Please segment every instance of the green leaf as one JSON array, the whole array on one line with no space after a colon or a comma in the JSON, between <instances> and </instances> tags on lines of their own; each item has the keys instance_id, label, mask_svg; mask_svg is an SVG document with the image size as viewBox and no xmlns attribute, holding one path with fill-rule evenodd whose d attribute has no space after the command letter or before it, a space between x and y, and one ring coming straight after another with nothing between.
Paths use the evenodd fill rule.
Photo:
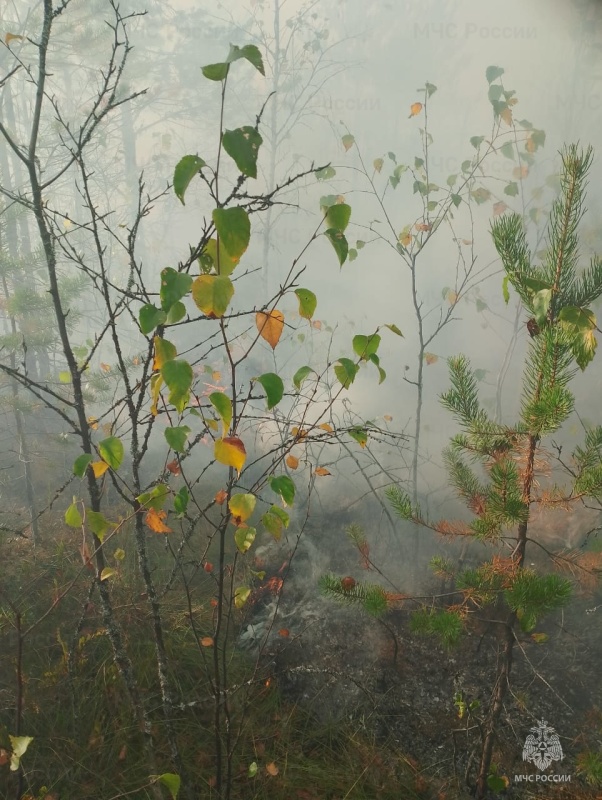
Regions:
<instances>
[{"instance_id":1,"label":"green leaf","mask_svg":"<svg viewBox=\"0 0 602 800\"><path fill-rule=\"evenodd\" d=\"M337 229L329 229L325 231L325 235L329 240L334 248L338 258L341 267L344 263L348 254L348 243L343 232Z\"/></svg>"},{"instance_id":2,"label":"green leaf","mask_svg":"<svg viewBox=\"0 0 602 800\"><path fill-rule=\"evenodd\" d=\"M541 325L545 323L552 298L552 288L545 288L533 294L532 299L532 304L533 310L537 323Z\"/></svg>"},{"instance_id":3,"label":"green leaf","mask_svg":"<svg viewBox=\"0 0 602 800\"><path fill-rule=\"evenodd\" d=\"M471 195L479 205L487 201L491 196L491 192L487 189L483 187L480 187L470 192Z\"/></svg>"},{"instance_id":4,"label":"green leaf","mask_svg":"<svg viewBox=\"0 0 602 800\"><path fill-rule=\"evenodd\" d=\"M476 309L478 313L480 313L488 309L488 307L487 303L480 298L477 298L475 304Z\"/></svg>"},{"instance_id":5,"label":"green leaf","mask_svg":"<svg viewBox=\"0 0 602 800\"><path fill-rule=\"evenodd\" d=\"M281 537L283 528L288 528L290 520L288 513L283 509L277 506L272 505L268 511L263 515L261 521L268 532L273 536L276 541L279 541Z\"/></svg>"},{"instance_id":6,"label":"green leaf","mask_svg":"<svg viewBox=\"0 0 602 800\"><path fill-rule=\"evenodd\" d=\"M249 126L244 126L237 129L225 131L222 137L222 144L225 150L235 162L240 172L249 177L253 178L257 178L257 161L259 149L263 141L261 136L256 128Z\"/></svg>"},{"instance_id":7,"label":"green leaf","mask_svg":"<svg viewBox=\"0 0 602 800\"><path fill-rule=\"evenodd\" d=\"M15 736L9 735L9 739L11 748L10 767L10 771L18 771L21 759L27 750L30 744L33 740L33 737L27 736Z\"/></svg>"},{"instance_id":8,"label":"green leaf","mask_svg":"<svg viewBox=\"0 0 602 800\"><path fill-rule=\"evenodd\" d=\"M376 353L381 342L381 338L376 332L370 336L358 335L354 336L352 343L354 352L363 360L368 360L371 355Z\"/></svg>"},{"instance_id":9,"label":"green leaf","mask_svg":"<svg viewBox=\"0 0 602 800\"><path fill-rule=\"evenodd\" d=\"M220 240L230 257L237 263L247 249L250 241L250 221L247 212L241 207L214 209L212 216Z\"/></svg>"},{"instance_id":10,"label":"green leaf","mask_svg":"<svg viewBox=\"0 0 602 800\"><path fill-rule=\"evenodd\" d=\"M165 363L174 359L177 355L177 350L174 344L168 340L167 340L155 335L154 340L154 348L155 354L153 364L153 370L160 370Z\"/></svg>"},{"instance_id":11,"label":"green leaf","mask_svg":"<svg viewBox=\"0 0 602 800\"><path fill-rule=\"evenodd\" d=\"M504 194L511 196L517 196L519 193L519 188L517 182L509 182L504 189Z\"/></svg>"},{"instance_id":12,"label":"green leaf","mask_svg":"<svg viewBox=\"0 0 602 800\"><path fill-rule=\"evenodd\" d=\"M288 506L292 506L293 504L296 490L295 485L289 477L285 475L273 476L269 478L270 487L274 492L280 496L284 503Z\"/></svg>"},{"instance_id":13,"label":"green leaf","mask_svg":"<svg viewBox=\"0 0 602 800\"><path fill-rule=\"evenodd\" d=\"M105 535L112 528L116 528L115 524L106 519L102 513L86 509L85 516L87 525L100 541L103 542Z\"/></svg>"},{"instance_id":14,"label":"green leaf","mask_svg":"<svg viewBox=\"0 0 602 800\"><path fill-rule=\"evenodd\" d=\"M450 195L453 204L456 208L460 205L462 201L462 197L458 194L452 193L451 196Z\"/></svg>"},{"instance_id":15,"label":"green leaf","mask_svg":"<svg viewBox=\"0 0 602 800\"><path fill-rule=\"evenodd\" d=\"M237 524L244 523L250 518L254 511L257 499L256 496L250 493L236 493L230 499L228 505L230 512L237 521Z\"/></svg>"},{"instance_id":16,"label":"green leaf","mask_svg":"<svg viewBox=\"0 0 602 800\"><path fill-rule=\"evenodd\" d=\"M337 378L344 388L348 389L354 380L359 368L354 362L347 358L340 358L334 368L335 374Z\"/></svg>"},{"instance_id":17,"label":"green leaf","mask_svg":"<svg viewBox=\"0 0 602 800\"><path fill-rule=\"evenodd\" d=\"M235 589L235 593L234 598L235 608L239 609L243 607L247 601L252 591L247 587L241 586Z\"/></svg>"},{"instance_id":18,"label":"green leaf","mask_svg":"<svg viewBox=\"0 0 602 800\"><path fill-rule=\"evenodd\" d=\"M341 137L342 143L346 152L352 147L355 142L354 136L350 134L346 134Z\"/></svg>"},{"instance_id":19,"label":"green leaf","mask_svg":"<svg viewBox=\"0 0 602 800\"><path fill-rule=\"evenodd\" d=\"M348 431L349 435L357 442L358 442L363 449L366 445L368 440L368 435L366 429L356 427Z\"/></svg>"},{"instance_id":20,"label":"green leaf","mask_svg":"<svg viewBox=\"0 0 602 800\"><path fill-rule=\"evenodd\" d=\"M239 259L233 259L228 253L220 238L218 247L218 238L211 238L203 250L199 259L199 264L203 272L208 273L214 270L219 276L229 276L237 265Z\"/></svg>"},{"instance_id":21,"label":"green leaf","mask_svg":"<svg viewBox=\"0 0 602 800\"><path fill-rule=\"evenodd\" d=\"M181 782L179 775L172 773L165 773L157 777L162 784L166 786L171 795L172 800L177 800L178 794L180 788Z\"/></svg>"},{"instance_id":22,"label":"green leaf","mask_svg":"<svg viewBox=\"0 0 602 800\"><path fill-rule=\"evenodd\" d=\"M213 319L222 317L227 310L231 299L234 293L234 287L231 280L226 276L202 275L193 282L192 289L192 296L195 303L200 310L209 317Z\"/></svg>"},{"instance_id":23,"label":"green leaf","mask_svg":"<svg viewBox=\"0 0 602 800\"><path fill-rule=\"evenodd\" d=\"M499 84L493 84L495 85L490 85L488 93L488 97L491 103L494 104L500 101L500 99L503 93L503 87Z\"/></svg>"},{"instance_id":24,"label":"green leaf","mask_svg":"<svg viewBox=\"0 0 602 800\"><path fill-rule=\"evenodd\" d=\"M276 373L265 373L255 379L263 386L266 393L268 410L270 410L278 404L284 395L284 385L282 380Z\"/></svg>"},{"instance_id":25,"label":"green leaf","mask_svg":"<svg viewBox=\"0 0 602 800\"><path fill-rule=\"evenodd\" d=\"M573 354L579 367L584 370L594 357L597 346L597 341L594 334L597 324L595 315L588 308L564 307L558 315L558 320L570 337Z\"/></svg>"},{"instance_id":26,"label":"green leaf","mask_svg":"<svg viewBox=\"0 0 602 800\"><path fill-rule=\"evenodd\" d=\"M380 367L380 363L379 358L375 353L371 353L368 357L371 362L375 364L379 372L379 385L386 379L386 372Z\"/></svg>"},{"instance_id":27,"label":"green leaf","mask_svg":"<svg viewBox=\"0 0 602 800\"><path fill-rule=\"evenodd\" d=\"M174 498L174 509L178 515L182 515L186 513L187 508L189 501L189 494L188 490L186 486L182 486Z\"/></svg>"},{"instance_id":28,"label":"green leaf","mask_svg":"<svg viewBox=\"0 0 602 800\"><path fill-rule=\"evenodd\" d=\"M146 335L151 332L157 327L165 323L167 318L166 313L162 310L157 308L151 304L146 304L139 310L139 321L141 332Z\"/></svg>"},{"instance_id":29,"label":"green leaf","mask_svg":"<svg viewBox=\"0 0 602 800\"><path fill-rule=\"evenodd\" d=\"M304 366L299 368L293 377L293 383L296 389L300 390L302 384L309 374L312 373L316 374L312 368L308 366Z\"/></svg>"},{"instance_id":30,"label":"green leaf","mask_svg":"<svg viewBox=\"0 0 602 800\"><path fill-rule=\"evenodd\" d=\"M230 51L227 59L227 63L231 63L239 59L244 58L262 74L265 76L265 71L262 56L259 48L255 45L250 44L240 48L235 45L230 45Z\"/></svg>"},{"instance_id":31,"label":"green leaf","mask_svg":"<svg viewBox=\"0 0 602 800\"><path fill-rule=\"evenodd\" d=\"M118 574L116 569L109 567L104 567L100 574L100 581L105 581L117 574Z\"/></svg>"},{"instance_id":32,"label":"green leaf","mask_svg":"<svg viewBox=\"0 0 602 800\"><path fill-rule=\"evenodd\" d=\"M387 328L395 334L403 338L403 334L399 328L394 324L386 324L385 327Z\"/></svg>"},{"instance_id":33,"label":"green leaf","mask_svg":"<svg viewBox=\"0 0 602 800\"><path fill-rule=\"evenodd\" d=\"M249 764L247 776L248 775L249 778L252 778L256 776L258 771L258 765L256 761L254 761Z\"/></svg>"},{"instance_id":34,"label":"green leaf","mask_svg":"<svg viewBox=\"0 0 602 800\"><path fill-rule=\"evenodd\" d=\"M357 258L358 254L357 250L354 248L350 248L348 252L349 261L352 262Z\"/></svg>"},{"instance_id":35,"label":"green leaf","mask_svg":"<svg viewBox=\"0 0 602 800\"><path fill-rule=\"evenodd\" d=\"M186 309L185 305L181 301L177 301L170 309L167 315L166 324L172 325L178 322L183 319L186 314Z\"/></svg>"},{"instance_id":36,"label":"green leaf","mask_svg":"<svg viewBox=\"0 0 602 800\"><path fill-rule=\"evenodd\" d=\"M151 508L157 511L162 509L166 499L170 493L169 487L164 484L159 484L149 491L142 494L136 497L136 501L147 510Z\"/></svg>"},{"instance_id":37,"label":"green leaf","mask_svg":"<svg viewBox=\"0 0 602 800\"><path fill-rule=\"evenodd\" d=\"M186 451L186 441L191 429L187 426L181 426L179 427L169 427L164 430L164 436L170 448L176 452L183 453Z\"/></svg>"},{"instance_id":38,"label":"green leaf","mask_svg":"<svg viewBox=\"0 0 602 800\"><path fill-rule=\"evenodd\" d=\"M250 549L256 537L256 529L252 527L245 527L241 526L236 529L235 536L235 543L240 553L244 554Z\"/></svg>"},{"instance_id":39,"label":"green leaf","mask_svg":"<svg viewBox=\"0 0 602 800\"><path fill-rule=\"evenodd\" d=\"M515 148L512 142L506 142L500 149L500 153L507 158L514 160L515 156Z\"/></svg>"},{"instance_id":40,"label":"green leaf","mask_svg":"<svg viewBox=\"0 0 602 800\"><path fill-rule=\"evenodd\" d=\"M509 277L508 275L504 277L502 286L503 296L504 301L506 305L508 304L510 299L509 290L508 285L509 287Z\"/></svg>"},{"instance_id":41,"label":"green leaf","mask_svg":"<svg viewBox=\"0 0 602 800\"><path fill-rule=\"evenodd\" d=\"M349 222L351 214L351 207L344 203L337 203L337 204L330 206L326 214L326 225L331 229L335 229L341 231L345 230Z\"/></svg>"},{"instance_id":42,"label":"green leaf","mask_svg":"<svg viewBox=\"0 0 602 800\"><path fill-rule=\"evenodd\" d=\"M202 67L202 73L206 79L214 81L223 81L227 77L229 70L229 64L226 62L217 62L219 63L210 64Z\"/></svg>"},{"instance_id":43,"label":"green leaf","mask_svg":"<svg viewBox=\"0 0 602 800\"><path fill-rule=\"evenodd\" d=\"M175 168L173 180L173 187L176 195L185 206L184 198L186 191L191 181L207 163L197 155L185 155L178 163Z\"/></svg>"},{"instance_id":44,"label":"green leaf","mask_svg":"<svg viewBox=\"0 0 602 800\"><path fill-rule=\"evenodd\" d=\"M483 136L474 136L470 138L470 142L473 147L478 150L479 146L483 142L485 137Z\"/></svg>"},{"instance_id":45,"label":"green leaf","mask_svg":"<svg viewBox=\"0 0 602 800\"><path fill-rule=\"evenodd\" d=\"M336 171L332 166L328 166L321 169L315 171L316 178L319 180L328 180L334 178L336 175Z\"/></svg>"},{"instance_id":46,"label":"green leaf","mask_svg":"<svg viewBox=\"0 0 602 800\"><path fill-rule=\"evenodd\" d=\"M216 410L222 421L224 432L225 436L229 430L232 418L232 402L228 396L221 392L214 392L210 394L208 399Z\"/></svg>"},{"instance_id":47,"label":"green leaf","mask_svg":"<svg viewBox=\"0 0 602 800\"><path fill-rule=\"evenodd\" d=\"M315 294L309 290L304 288L295 289L295 293L299 301L299 313L301 317L311 320L317 306L317 299Z\"/></svg>"},{"instance_id":48,"label":"green leaf","mask_svg":"<svg viewBox=\"0 0 602 800\"><path fill-rule=\"evenodd\" d=\"M124 447L122 442L117 437L111 436L101 441L98 446L101 457L114 471L118 470L123 460L124 454Z\"/></svg>"},{"instance_id":49,"label":"green leaf","mask_svg":"<svg viewBox=\"0 0 602 800\"><path fill-rule=\"evenodd\" d=\"M437 90L436 86L428 82L425 83L425 88L427 97L431 97Z\"/></svg>"},{"instance_id":50,"label":"green leaf","mask_svg":"<svg viewBox=\"0 0 602 800\"><path fill-rule=\"evenodd\" d=\"M89 465L93 459L93 455L85 453L77 457L73 465L73 473L77 476L75 477L83 478Z\"/></svg>"},{"instance_id":51,"label":"green leaf","mask_svg":"<svg viewBox=\"0 0 602 800\"><path fill-rule=\"evenodd\" d=\"M179 272L172 268L168 267L161 270L161 286L160 290L161 306L164 312L168 312L174 304L187 294L190 290L192 285L192 276Z\"/></svg>"},{"instance_id":52,"label":"green leaf","mask_svg":"<svg viewBox=\"0 0 602 800\"><path fill-rule=\"evenodd\" d=\"M486 70L486 78L489 84L490 84L499 77L501 77L504 73L504 69L496 66L489 66Z\"/></svg>"},{"instance_id":53,"label":"green leaf","mask_svg":"<svg viewBox=\"0 0 602 800\"><path fill-rule=\"evenodd\" d=\"M188 404L193 377L193 372L192 368L188 362L183 360L172 360L164 364L161 370L161 374L170 391L169 402L176 407L179 413L182 413Z\"/></svg>"},{"instance_id":54,"label":"green leaf","mask_svg":"<svg viewBox=\"0 0 602 800\"><path fill-rule=\"evenodd\" d=\"M64 516L65 522L69 527L80 528L83 523L83 519L81 514L79 510L79 504L75 498L74 498L73 502L67 509Z\"/></svg>"}]
</instances>

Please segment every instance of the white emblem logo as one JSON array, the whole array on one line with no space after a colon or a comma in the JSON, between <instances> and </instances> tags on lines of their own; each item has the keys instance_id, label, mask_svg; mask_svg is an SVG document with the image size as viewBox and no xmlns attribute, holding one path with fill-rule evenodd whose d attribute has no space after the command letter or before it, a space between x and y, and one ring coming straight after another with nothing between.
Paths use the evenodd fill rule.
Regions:
<instances>
[{"instance_id":1,"label":"white emblem logo","mask_svg":"<svg viewBox=\"0 0 602 800\"><path fill-rule=\"evenodd\" d=\"M548 725L545 720L540 720L538 726L530 728L531 732L526 738L523 750L523 761L534 763L537 768L542 771L548 768L553 761L558 761L563 760L564 756L558 735L552 727Z\"/></svg>"}]
</instances>

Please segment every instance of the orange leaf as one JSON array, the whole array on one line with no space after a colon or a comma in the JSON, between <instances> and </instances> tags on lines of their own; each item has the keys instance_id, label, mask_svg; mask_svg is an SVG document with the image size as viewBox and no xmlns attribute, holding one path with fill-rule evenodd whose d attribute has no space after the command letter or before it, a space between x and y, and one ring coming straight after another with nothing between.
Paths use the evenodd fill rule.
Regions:
<instances>
[{"instance_id":1,"label":"orange leaf","mask_svg":"<svg viewBox=\"0 0 602 800\"><path fill-rule=\"evenodd\" d=\"M407 234L400 238L399 240L402 245L407 248L411 243L412 239L411 233L407 233Z\"/></svg>"},{"instance_id":2,"label":"orange leaf","mask_svg":"<svg viewBox=\"0 0 602 800\"><path fill-rule=\"evenodd\" d=\"M260 334L270 345L274 349L278 343L284 327L284 316L279 310L274 310L267 314L259 311L256 315L256 325Z\"/></svg>"},{"instance_id":3,"label":"orange leaf","mask_svg":"<svg viewBox=\"0 0 602 800\"><path fill-rule=\"evenodd\" d=\"M167 464L166 467L169 472L174 475L180 475L181 469L178 460L174 459Z\"/></svg>"},{"instance_id":4,"label":"orange leaf","mask_svg":"<svg viewBox=\"0 0 602 800\"><path fill-rule=\"evenodd\" d=\"M436 355L432 353L425 352L424 357L424 359L427 365L431 365L437 362L439 357Z\"/></svg>"},{"instance_id":5,"label":"orange leaf","mask_svg":"<svg viewBox=\"0 0 602 800\"><path fill-rule=\"evenodd\" d=\"M214 500L218 505L222 505L225 501L227 497L227 493L223 488L216 493Z\"/></svg>"},{"instance_id":6,"label":"orange leaf","mask_svg":"<svg viewBox=\"0 0 602 800\"><path fill-rule=\"evenodd\" d=\"M329 470L324 467L317 467L314 471L316 475L321 476L328 476L332 474Z\"/></svg>"},{"instance_id":7,"label":"orange leaf","mask_svg":"<svg viewBox=\"0 0 602 800\"><path fill-rule=\"evenodd\" d=\"M111 367L109 364L102 362L101 361L100 366L101 370L106 373L110 372L111 371Z\"/></svg>"},{"instance_id":8,"label":"orange leaf","mask_svg":"<svg viewBox=\"0 0 602 800\"><path fill-rule=\"evenodd\" d=\"M291 434L298 439L302 439L306 437L307 435L307 431L303 429L300 429L296 426L291 429Z\"/></svg>"},{"instance_id":9,"label":"orange leaf","mask_svg":"<svg viewBox=\"0 0 602 800\"><path fill-rule=\"evenodd\" d=\"M214 643L214 641L212 637L206 636L208 637L205 637L201 638L200 642L203 647L212 647Z\"/></svg>"},{"instance_id":10,"label":"orange leaf","mask_svg":"<svg viewBox=\"0 0 602 800\"><path fill-rule=\"evenodd\" d=\"M500 116L503 121L509 126L511 126L513 121L512 110L510 107L506 107L500 112Z\"/></svg>"},{"instance_id":11,"label":"orange leaf","mask_svg":"<svg viewBox=\"0 0 602 800\"><path fill-rule=\"evenodd\" d=\"M218 605L218 600L215 598L211 598L210 603L210 604L212 608L216 608Z\"/></svg>"},{"instance_id":12,"label":"orange leaf","mask_svg":"<svg viewBox=\"0 0 602 800\"><path fill-rule=\"evenodd\" d=\"M293 470L297 470L299 463L299 459L293 455L289 455L286 459L286 463L289 468Z\"/></svg>"},{"instance_id":13,"label":"orange leaf","mask_svg":"<svg viewBox=\"0 0 602 800\"><path fill-rule=\"evenodd\" d=\"M127 746L125 743L121 748L121 749L118 756L118 760L120 761L124 761L127 755ZM48 800L49 795L45 795L45 800Z\"/></svg>"},{"instance_id":14,"label":"orange leaf","mask_svg":"<svg viewBox=\"0 0 602 800\"><path fill-rule=\"evenodd\" d=\"M213 570L213 564L210 562L205 562L205 564L203 566L204 571L208 573L211 573Z\"/></svg>"},{"instance_id":15,"label":"orange leaf","mask_svg":"<svg viewBox=\"0 0 602 800\"><path fill-rule=\"evenodd\" d=\"M92 462L91 465L95 477L98 478L102 476L109 468L109 466L106 462L102 461L98 461L96 462Z\"/></svg>"},{"instance_id":16,"label":"orange leaf","mask_svg":"<svg viewBox=\"0 0 602 800\"><path fill-rule=\"evenodd\" d=\"M278 632L280 636L285 638L290 636L290 632L288 629L284 628L283 628L278 631Z\"/></svg>"},{"instance_id":17,"label":"orange leaf","mask_svg":"<svg viewBox=\"0 0 602 800\"><path fill-rule=\"evenodd\" d=\"M218 371L213 371L212 374L212 380L218 384L221 380L221 373Z\"/></svg>"},{"instance_id":18,"label":"orange leaf","mask_svg":"<svg viewBox=\"0 0 602 800\"><path fill-rule=\"evenodd\" d=\"M7 33L5 37L5 42L7 46L10 45L11 40L12 41L17 40L23 41L24 37L20 35L16 35L11 33Z\"/></svg>"},{"instance_id":19,"label":"orange leaf","mask_svg":"<svg viewBox=\"0 0 602 800\"><path fill-rule=\"evenodd\" d=\"M335 431L334 430L331 425L327 423L323 423L318 426L318 428L325 431L329 433L333 433Z\"/></svg>"},{"instance_id":20,"label":"orange leaf","mask_svg":"<svg viewBox=\"0 0 602 800\"><path fill-rule=\"evenodd\" d=\"M517 180L523 179L527 177L529 170L527 165L523 165L514 168L512 174L513 178Z\"/></svg>"},{"instance_id":21,"label":"orange leaf","mask_svg":"<svg viewBox=\"0 0 602 800\"><path fill-rule=\"evenodd\" d=\"M414 227L417 231L424 232L430 231L432 229L432 225L431 224L423 223L416 223Z\"/></svg>"},{"instance_id":22,"label":"orange leaf","mask_svg":"<svg viewBox=\"0 0 602 800\"><path fill-rule=\"evenodd\" d=\"M357 582L353 577L349 576L341 579L341 587L345 592L350 591L355 588Z\"/></svg>"},{"instance_id":23,"label":"orange leaf","mask_svg":"<svg viewBox=\"0 0 602 800\"><path fill-rule=\"evenodd\" d=\"M458 295L455 291L449 290L446 294L446 298L450 304L450 305L454 305L457 303L458 299Z\"/></svg>"},{"instance_id":24,"label":"orange leaf","mask_svg":"<svg viewBox=\"0 0 602 800\"><path fill-rule=\"evenodd\" d=\"M156 533L171 533L172 529L165 525L163 521L167 516L167 512L163 510L157 510L152 508L145 514L145 523L150 529Z\"/></svg>"},{"instance_id":25,"label":"orange leaf","mask_svg":"<svg viewBox=\"0 0 602 800\"><path fill-rule=\"evenodd\" d=\"M419 114L421 111L423 107L422 103L418 102L416 102L411 105L409 118L411 118Z\"/></svg>"},{"instance_id":26,"label":"orange leaf","mask_svg":"<svg viewBox=\"0 0 602 800\"><path fill-rule=\"evenodd\" d=\"M322 326L322 322L319 320L313 320L311 323L312 327L313 327L318 330L321 330Z\"/></svg>"},{"instance_id":27,"label":"orange leaf","mask_svg":"<svg viewBox=\"0 0 602 800\"><path fill-rule=\"evenodd\" d=\"M272 776L275 776L279 774L279 769L274 762L270 762L270 763L266 765L266 773Z\"/></svg>"},{"instance_id":28,"label":"orange leaf","mask_svg":"<svg viewBox=\"0 0 602 800\"><path fill-rule=\"evenodd\" d=\"M0 766L3 766L9 762L10 758L8 751L4 749L0 749Z\"/></svg>"},{"instance_id":29,"label":"orange leaf","mask_svg":"<svg viewBox=\"0 0 602 800\"><path fill-rule=\"evenodd\" d=\"M494 217L503 214L507 210L508 206L503 201L499 201L494 204L493 209L493 213Z\"/></svg>"},{"instance_id":30,"label":"orange leaf","mask_svg":"<svg viewBox=\"0 0 602 800\"><path fill-rule=\"evenodd\" d=\"M92 416L91 416L87 418L87 421L92 430L97 430L98 428L98 422L96 418Z\"/></svg>"},{"instance_id":31,"label":"orange leaf","mask_svg":"<svg viewBox=\"0 0 602 800\"><path fill-rule=\"evenodd\" d=\"M384 415L384 420L388 422L391 422L393 418L391 415L387 414Z\"/></svg>"}]
</instances>

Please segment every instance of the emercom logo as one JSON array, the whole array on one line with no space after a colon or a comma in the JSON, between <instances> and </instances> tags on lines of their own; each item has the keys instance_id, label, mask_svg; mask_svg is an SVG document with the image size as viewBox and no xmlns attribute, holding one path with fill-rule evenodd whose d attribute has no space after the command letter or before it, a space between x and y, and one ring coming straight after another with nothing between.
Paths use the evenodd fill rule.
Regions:
<instances>
[{"instance_id":1,"label":"emercom logo","mask_svg":"<svg viewBox=\"0 0 602 800\"><path fill-rule=\"evenodd\" d=\"M558 734L545 720L540 720L537 726L531 728L524 743L522 755L523 761L531 763L541 772L549 768L553 761L563 761L564 755ZM549 782L558 783L571 781L571 775L549 774L524 774L514 776L515 782Z\"/></svg>"}]
</instances>

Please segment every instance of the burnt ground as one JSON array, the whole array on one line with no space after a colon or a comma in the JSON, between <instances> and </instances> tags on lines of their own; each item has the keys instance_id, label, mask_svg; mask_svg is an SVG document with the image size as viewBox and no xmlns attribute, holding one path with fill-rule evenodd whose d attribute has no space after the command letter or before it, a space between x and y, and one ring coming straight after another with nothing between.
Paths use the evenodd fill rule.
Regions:
<instances>
[{"instance_id":1,"label":"burnt ground","mask_svg":"<svg viewBox=\"0 0 602 800\"><path fill-rule=\"evenodd\" d=\"M385 746L402 753L434 786L444 789L447 797L470 798L469 784L474 778L482 717L488 706L498 654L497 637L498 623L487 621L488 609L481 609L457 645L448 649L435 638L411 632L411 606L391 611L379 621L358 608L344 607L319 595L316 578L325 563L311 552L299 554L279 597L264 595L256 604L240 641L244 647L262 646L263 659L268 663L286 698L310 708L319 723L350 721ZM585 751L602 753L602 609L592 597L578 597L563 612L548 616L536 629L548 639L539 643L530 635L519 633L510 687L505 704L494 757L500 775L509 777L508 789L496 797L602 798L602 791L589 787L579 772L579 759ZM572 776L570 784L537 786L515 783L515 775L539 774L534 765L522 762L523 745L529 730L543 718L558 732L564 753L563 762L554 762L546 772ZM460 696L468 704L475 700L480 704L473 714L460 719L454 700ZM273 571L283 563L284 546L264 552L264 562L273 561Z\"/></svg>"}]
</instances>

